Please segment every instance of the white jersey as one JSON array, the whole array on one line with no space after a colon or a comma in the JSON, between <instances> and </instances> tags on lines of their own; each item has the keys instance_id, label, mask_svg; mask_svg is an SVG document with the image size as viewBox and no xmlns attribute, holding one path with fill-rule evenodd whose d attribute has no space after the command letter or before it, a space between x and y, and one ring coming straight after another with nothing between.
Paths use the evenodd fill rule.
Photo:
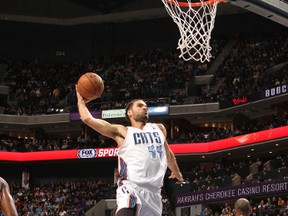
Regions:
<instances>
[{"instance_id":1,"label":"white jersey","mask_svg":"<svg viewBox=\"0 0 288 216\"><path fill-rule=\"evenodd\" d=\"M147 123L143 129L144 130L132 127L127 127L127 134L125 139L123 143L119 148L118 157L118 168L120 176L118 183L118 186L122 186L125 181L131 182L141 187L149 189L155 188L160 190L163 185L164 176L166 172L167 166L167 160L166 153L164 145L165 137L163 133L160 129L156 124Z\"/></svg>"}]
</instances>

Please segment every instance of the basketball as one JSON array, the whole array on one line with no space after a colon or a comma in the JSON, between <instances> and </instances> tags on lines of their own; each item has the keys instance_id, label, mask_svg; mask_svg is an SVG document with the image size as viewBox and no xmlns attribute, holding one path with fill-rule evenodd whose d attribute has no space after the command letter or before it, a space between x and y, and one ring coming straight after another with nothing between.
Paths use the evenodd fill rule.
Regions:
<instances>
[{"instance_id":1,"label":"basketball","mask_svg":"<svg viewBox=\"0 0 288 216\"><path fill-rule=\"evenodd\" d=\"M87 72L80 77L77 83L77 90L82 97L88 100L92 100L97 98L101 96L103 92L104 88L104 84L102 79L98 74L91 72Z\"/></svg>"}]
</instances>

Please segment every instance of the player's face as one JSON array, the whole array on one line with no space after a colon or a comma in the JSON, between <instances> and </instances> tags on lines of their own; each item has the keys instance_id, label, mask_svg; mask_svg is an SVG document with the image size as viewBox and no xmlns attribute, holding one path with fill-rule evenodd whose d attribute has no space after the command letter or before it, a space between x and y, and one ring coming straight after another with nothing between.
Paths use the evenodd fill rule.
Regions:
<instances>
[{"instance_id":1,"label":"player's face","mask_svg":"<svg viewBox=\"0 0 288 216\"><path fill-rule=\"evenodd\" d=\"M144 101L140 100L136 101L135 101L133 105L132 111L133 113L133 117L135 121L145 122L145 123L147 122L149 118L148 113L148 109L147 105Z\"/></svg>"}]
</instances>

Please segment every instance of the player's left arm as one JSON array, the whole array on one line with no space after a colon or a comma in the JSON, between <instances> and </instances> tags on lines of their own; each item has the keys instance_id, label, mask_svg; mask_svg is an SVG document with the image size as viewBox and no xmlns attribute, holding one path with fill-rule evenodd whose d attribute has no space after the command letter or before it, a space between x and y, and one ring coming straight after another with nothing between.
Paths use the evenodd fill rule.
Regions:
<instances>
[{"instance_id":1,"label":"player's left arm","mask_svg":"<svg viewBox=\"0 0 288 216\"><path fill-rule=\"evenodd\" d=\"M183 182L183 177L178 165L176 158L174 154L170 148L167 141L165 140L164 144L167 157L167 163L168 167L171 171L171 176L170 174L169 178L176 178L178 181ZM165 137L167 136L167 132L165 126L161 124L157 124L158 126L161 130L165 136Z\"/></svg>"}]
</instances>

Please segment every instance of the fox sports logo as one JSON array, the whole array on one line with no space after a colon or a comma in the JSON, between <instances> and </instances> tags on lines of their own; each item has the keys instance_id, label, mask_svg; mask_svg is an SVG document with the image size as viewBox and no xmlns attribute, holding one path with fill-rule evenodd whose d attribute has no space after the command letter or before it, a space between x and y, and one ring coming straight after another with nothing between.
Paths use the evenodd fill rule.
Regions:
<instances>
[{"instance_id":1,"label":"fox sports logo","mask_svg":"<svg viewBox=\"0 0 288 216\"><path fill-rule=\"evenodd\" d=\"M95 158L97 154L97 151L94 149L81 149L80 151L79 149L77 153L78 157L79 158Z\"/></svg>"}]
</instances>

